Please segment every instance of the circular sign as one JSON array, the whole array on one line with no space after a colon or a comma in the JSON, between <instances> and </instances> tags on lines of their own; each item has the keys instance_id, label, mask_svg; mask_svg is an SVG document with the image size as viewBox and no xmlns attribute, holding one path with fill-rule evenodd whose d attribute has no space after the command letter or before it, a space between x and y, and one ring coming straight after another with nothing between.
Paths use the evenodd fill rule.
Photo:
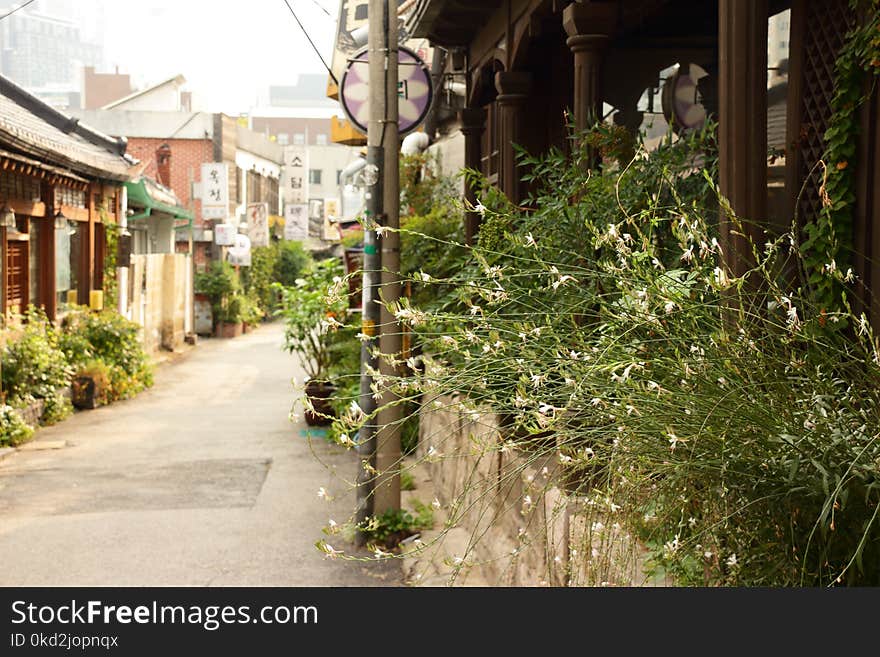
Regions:
<instances>
[{"instance_id":1,"label":"circular sign","mask_svg":"<svg viewBox=\"0 0 880 657\"><path fill-rule=\"evenodd\" d=\"M399 50L398 77L398 118L399 134L404 135L413 131L425 120L433 99L433 86L430 72L426 64L412 50L401 46ZM368 50L364 49L357 53L348 63L340 85L340 99L343 110L356 129L366 134L369 120L369 100L370 96Z\"/></svg>"},{"instance_id":2,"label":"circular sign","mask_svg":"<svg viewBox=\"0 0 880 657\"><path fill-rule=\"evenodd\" d=\"M701 128L707 117L706 108L702 105L698 90L698 86L701 80L709 74L698 65L692 63L685 67L679 67L673 75L665 81L662 96L662 104L665 116L676 132Z\"/></svg>"}]
</instances>

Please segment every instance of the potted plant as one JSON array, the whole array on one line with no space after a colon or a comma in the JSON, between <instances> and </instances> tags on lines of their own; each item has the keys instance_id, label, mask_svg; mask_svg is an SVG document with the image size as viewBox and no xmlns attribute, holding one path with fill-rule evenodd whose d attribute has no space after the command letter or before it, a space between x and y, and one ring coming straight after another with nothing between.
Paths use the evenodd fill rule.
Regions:
<instances>
[{"instance_id":1,"label":"potted plant","mask_svg":"<svg viewBox=\"0 0 880 657\"><path fill-rule=\"evenodd\" d=\"M330 350L334 333L340 325L346 311L346 301L343 287L332 297L328 292L342 281L341 263L338 259L332 258L314 264L294 286L280 288L282 292L282 305L278 313L285 320L285 348L298 356L307 376L305 392L309 402L306 406L305 419L310 426L330 424L334 415L330 400L336 386L329 380Z\"/></svg>"},{"instance_id":2,"label":"potted plant","mask_svg":"<svg viewBox=\"0 0 880 657\"><path fill-rule=\"evenodd\" d=\"M225 338L233 338L242 335L243 331L243 298L239 295L234 295L223 304L216 315L217 319L217 325L215 331L216 337Z\"/></svg>"},{"instance_id":3,"label":"potted plant","mask_svg":"<svg viewBox=\"0 0 880 657\"><path fill-rule=\"evenodd\" d=\"M107 403L110 387L110 372L106 364L101 361L93 360L81 366L77 371L73 379L71 387L72 395L72 402L75 407L81 409L93 409Z\"/></svg>"}]
</instances>

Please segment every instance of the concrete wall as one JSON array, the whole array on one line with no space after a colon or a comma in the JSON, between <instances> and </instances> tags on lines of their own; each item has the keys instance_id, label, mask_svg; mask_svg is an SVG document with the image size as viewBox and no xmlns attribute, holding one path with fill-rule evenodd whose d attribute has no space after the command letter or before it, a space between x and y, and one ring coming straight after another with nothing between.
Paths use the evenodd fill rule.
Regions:
<instances>
[{"instance_id":1,"label":"concrete wall","mask_svg":"<svg viewBox=\"0 0 880 657\"><path fill-rule=\"evenodd\" d=\"M174 350L182 346L187 332L191 330L192 286L191 268L188 257L182 254L133 255L130 273L131 288L130 292L131 318L142 326L144 346L148 352L155 352L161 349Z\"/></svg>"},{"instance_id":2,"label":"concrete wall","mask_svg":"<svg viewBox=\"0 0 880 657\"><path fill-rule=\"evenodd\" d=\"M463 409L459 397L439 396L425 400L420 415L420 435L417 460L428 469L432 488L450 525L448 535L464 565L455 582L516 586L663 585L666 581L651 581L643 574L646 552L621 526L608 508L567 492L552 436L534 452L527 453L504 445L504 433L496 414ZM443 553L442 542L437 549Z\"/></svg>"}]
</instances>

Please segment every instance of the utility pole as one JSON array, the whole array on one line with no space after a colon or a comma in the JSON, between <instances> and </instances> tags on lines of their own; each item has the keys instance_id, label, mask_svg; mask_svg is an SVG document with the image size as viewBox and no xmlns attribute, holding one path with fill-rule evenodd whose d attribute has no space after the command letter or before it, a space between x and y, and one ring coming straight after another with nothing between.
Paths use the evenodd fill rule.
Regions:
<instances>
[{"instance_id":1,"label":"utility pole","mask_svg":"<svg viewBox=\"0 0 880 657\"><path fill-rule=\"evenodd\" d=\"M364 252L362 282L362 333L365 337L362 343L359 406L368 419L360 429L358 439L358 452L361 464L358 474L356 519L359 527L374 514L374 493L376 458L376 418L371 417L378 407L372 391L373 378L368 372L378 365L373 353L378 344L378 327L380 318L379 295L381 260L375 224L383 224L384 192L382 171L384 166L383 129L386 124L387 105L384 90L386 65L387 45L382 17L388 8L386 0L369 0L368 51L370 89L367 161L364 174L366 186L366 223L364 231ZM366 537L359 532L356 541L362 545Z\"/></svg>"},{"instance_id":2,"label":"utility pole","mask_svg":"<svg viewBox=\"0 0 880 657\"><path fill-rule=\"evenodd\" d=\"M383 177L385 226L391 230L384 233L380 241L382 272L381 276L380 339L380 372L386 380L394 381L399 375L399 366L392 363L399 360L402 352L402 332L395 315L387 310L386 305L396 303L401 297L399 215L399 163L400 141L398 126L398 14L396 1L386 0L374 4L384 5L382 26L385 47L384 84L370 87L378 92L384 86L386 114L382 130L384 153L384 166ZM376 461L377 477L374 492L374 514L380 515L387 511L400 509L401 428L403 413L396 394L387 388L382 390L381 409L378 414ZM392 365L385 361L390 358Z\"/></svg>"}]
</instances>

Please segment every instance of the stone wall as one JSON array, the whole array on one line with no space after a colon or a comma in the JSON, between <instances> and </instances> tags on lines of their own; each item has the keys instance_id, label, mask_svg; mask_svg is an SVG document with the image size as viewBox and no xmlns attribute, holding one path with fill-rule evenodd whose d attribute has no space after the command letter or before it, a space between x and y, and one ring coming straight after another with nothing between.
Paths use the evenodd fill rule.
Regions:
<instances>
[{"instance_id":1,"label":"stone wall","mask_svg":"<svg viewBox=\"0 0 880 657\"><path fill-rule=\"evenodd\" d=\"M181 254L132 255L130 274L130 317L143 327L143 347L149 352L155 352L160 349L175 350L183 346L188 322L187 315L191 307L192 285L188 256Z\"/></svg>"},{"instance_id":2,"label":"stone wall","mask_svg":"<svg viewBox=\"0 0 880 657\"><path fill-rule=\"evenodd\" d=\"M440 504L439 519L445 526L427 534L424 562L434 559L433 575L442 570L436 564L447 563L445 584L509 586L656 585L668 582L650 580L644 575L645 551L616 521L613 511L567 492L552 437L533 454L505 446L503 430L497 414L464 409L458 397L440 396L426 400L420 414L420 438L416 461L426 472L426 483ZM421 578L418 557L410 578Z\"/></svg>"}]
</instances>

